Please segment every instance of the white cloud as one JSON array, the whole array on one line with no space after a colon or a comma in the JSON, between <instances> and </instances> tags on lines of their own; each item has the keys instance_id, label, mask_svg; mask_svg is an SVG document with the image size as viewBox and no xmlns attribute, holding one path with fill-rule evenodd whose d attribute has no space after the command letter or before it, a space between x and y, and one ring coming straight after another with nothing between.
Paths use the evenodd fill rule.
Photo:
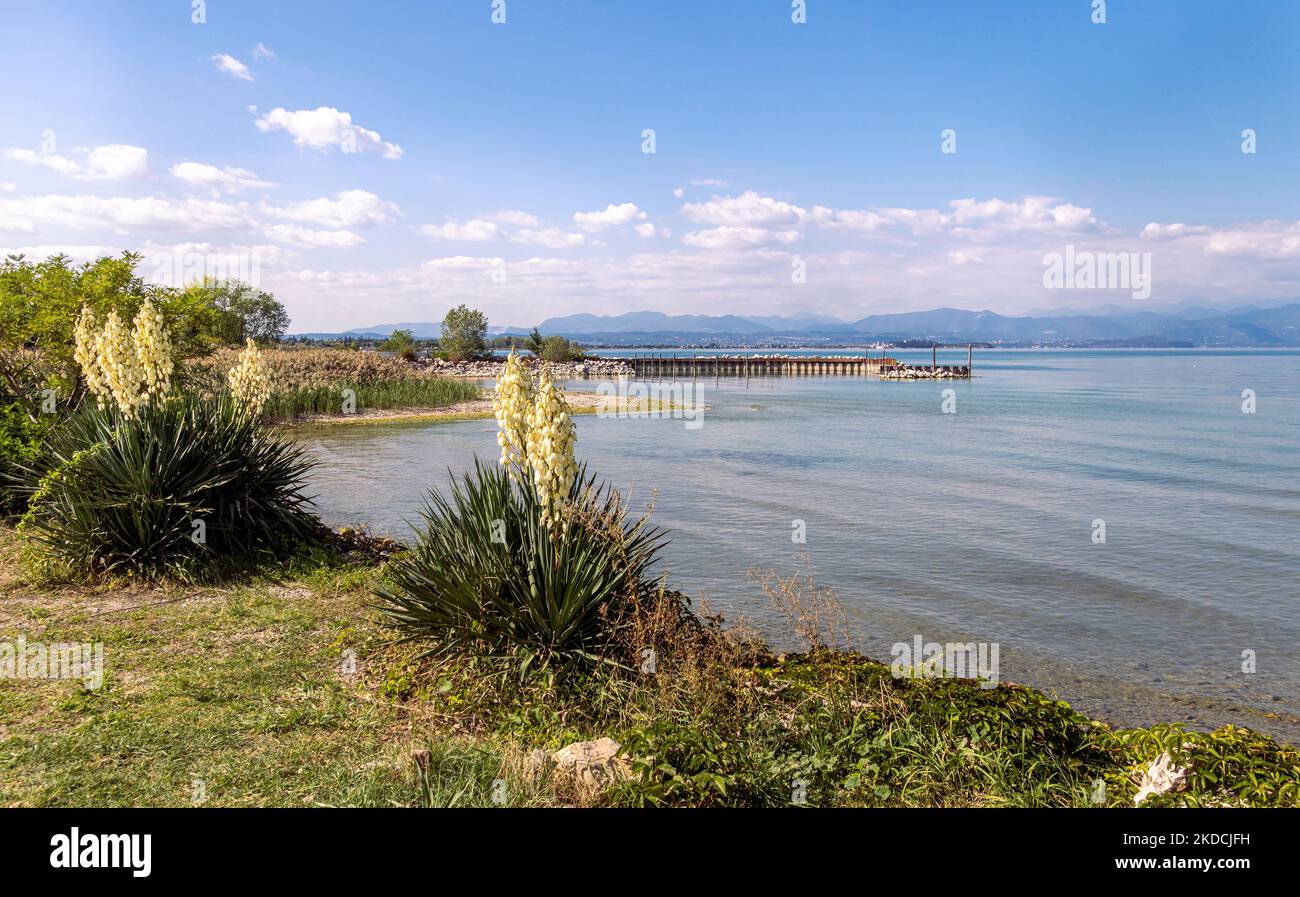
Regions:
<instances>
[{"instance_id":1,"label":"white cloud","mask_svg":"<svg viewBox=\"0 0 1300 897\"><path fill-rule=\"evenodd\" d=\"M948 221L956 235L986 237L991 233L1022 232L1081 232L1096 229L1099 223L1090 210L1067 203L1052 204L1056 201L1051 197L1031 196L1019 201L960 199L951 201Z\"/></svg>"},{"instance_id":2,"label":"white cloud","mask_svg":"<svg viewBox=\"0 0 1300 897\"><path fill-rule=\"evenodd\" d=\"M733 197L715 196L707 202L683 204L681 211L687 217L699 223L733 227L763 227L798 224L805 215L805 209L749 190L740 195Z\"/></svg>"},{"instance_id":3,"label":"white cloud","mask_svg":"<svg viewBox=\"0 0 1300 897\"><path fill-rule=\"evenodd\" d=\"M475 219L464 222L450 220L441 225L425 225L419 229L419 233L437 239L478 242L499 239L503 234L497 222L480 219Z\"/></svg>"},{"instance_id":4,"label":"white cloud","mask_svg":"<svg viewBox=\"0 0 1300 897\"><path fill-rule=\"evenodd\" d=\"M49 153L39 154L30 150L13 148L2 150L3 157L31 166L43 166L65 175L72 175L81 172L81 166L75 161L57 154Z\"/></svg>"},{"instance_id":5,"label":"white cloud","mask_svg":"<svg viewBox=\"0 0 1300 897\"><path fill-rule=\"evenodd\" d=\"M217 70L241 80L254 81L254 76L244 63L229 54L222 53L213 55L210 59Z\"/></svg>"},{"instance_id":6,"label":"white cloud","mask_svg":"<svg viewBox=\"0 0 1300 897\"><path fill-rule=\"evenodd\" d=\"M255 60L264 61L275 60L276 54L263 43L259 41L252 49L252 55Z\"/></svg>"},{"instance_id":7,"label":"white cloud","mask_svg":"<svg viewBox=\"0 0 1300 897\"><path fill-rule=\"evenodd\" d=\"M146 174L148 170L148 151L143 147L121 144L110 144L88 150L84 164L54 153L39 154L30 150L20 149L8 149L0 151L0 155L26 165L45 167L64 175L83 180L121 180Z\"/></svg>"},{"instance_id":8,"label":"white cloud","mask_svg":"<svg viewBox=\"0 0 1300 897\"><path fill-rule=\"evenodd\" d=\"M345 247L360 245L366 241L347 228L391 224L399 213L397 207L364 190L341 191L332 198L323 198L282 205L262 203L255 207L245 202L154 197L103 197L79 195L51 195L18 199L0 198L0 232L37 233L48 227L133 233L166 230L242 229L295 245ZM266 222L267 218L293 222L289 224Z\"/></svg>"},{"instance_id":9,"label":"white cloud","mask_svg":"<svg viewBox=\"0 0 1300 897\"><path fill-rule=\"evenodd\" d=\"M1300 258L1300 222L1264 221L1248 227L1244 226L1213 232L1204 245L1204 253L1213 256L1234 256L1263 260L1282 260Z\"/></svg>"},{"instance_id":10,"label":"white cloud","mask_svg":"<svg viewBox=\"0 0 1300 897\"><path fill-rule=\"evenodd\" d=\"M84 177L90 179L120 180L145 174L148 169L148 151L141 147L119 144L111 144L92 149L88 155Z\"/></svg>"},{"instance_id":11,"label":"white cloud","mask_svg":"<svg viewBox=\"0 0 1300 897\"><path fill-rule=\"evenodd\" d=\"M634 227L634 231L643 238L652 238L656 232L655 224L648 222L644 222Z\"/></svg>"},{"instance_id":12,"label":"white cloud","mask_svg":"<svg viewBox=\"0 0 1300 897\"><path fill-rule=\"evenodd\" d=\"M592 232L598 232L607 228L621 225L646 218L646 213L642 211L632 202L626 202L618 205L610 204L603 210L574 213L573 218L576 224L585 231Z\"/></svg>"},{"instance_id":13,"label":"white cloud","mask_svg":"<svg viewBox=\"0 0 1300 897\"><path fill-rule=\"evenodd\" d=\"M677 187L672 190L673 196L680 199L684 196L684 189L680 187Z\"/></svg>"},{"instance_id":14,"label":"white cloud","mask_svg":"<svg viewBox=\"0 0 1300 897\"><path fill-rule=\"evenodd\" d=\"M382 200L376 195L367 191L356 189L338 192L333 198L320 198L277 206L264 204L260 207L267 214L273 217L315 224L331 228L391 224L400 213L396 204Z\"/></svg>"},{"instance_id":15,"label":"white cloud","mask_svg":"<svg viewBox=\"0 0 1300 897\"><path fill-rule=\"evenodd\" d=\"M538 217L533 214L517 210L503 210L493 214L481 217L501 223L524 227L536 227L540 224Z\"/></svg>"},{"instance_id":16,"label":"white cloud","mask_svg":"<svg viewBox=\"0 0 1300 897\"><path fill-rule=\"evenodd\" d=\"M28 261L40 261L56 255L65 255L71 257L77 263L92 261L105 256L117 256L124 252L122 248L114 246L75 244L44 244L0 248L0 259L12 255L24 255Z\"/></svg>"},{"instance_id":17,"label":"white cloud","mask_svg":"<svg viewBox=\"0 0 1300 897\"><path fill-rule=\"evenodd\" d=\"M172 166L169 171L174 176L191 185L227 192L235 192L247 188L261 188L277 186L273 183L259 179L256 174L245 169L233 167L218 168L205 163L191 162L183 162Z\"/></svg>"},{"instance_id":18,"label":"white cloud","mask_svg":"<svg viewBox=\"0 0 1300 897\"><path fill-rule=\"evenodd\" d=\"M867 210L836 210L821 206L815 206L808 215L808 220L818 226L849 231L870 232L882 230L890 226L890 220L883 215Z\"/></svg>"},{"instance_id":19,"label":"white cloud","mask_svg":"<svg viewBox=\"0 0 1300 897\"><path fill-rule=\"evenodd\" d=\"M178 201L157 197L122 197L110 198L81 195L47 195L20 199L0 199L0 231L35 232L40 225L52 225L75 229L104 229L123 232L129 229L172 229L235 228L252 224L246 206L214 201L191 199Z\"/></svg>"},{"instance_id":20,"label":"white cloud","mask_svg":"<svg viewBox=\"0 0 1300 897\"><path fill-rule=\"evenodd\" d=\"M767 245L775 243L788 244L802 240L802 234L796 230L770 230L759 227L725 226L688 233L682 236L682 242L688 245L709 249L729 249Z\"/></svg>"},{"instance_id":21,"label":"white cloud","mask_svg":"<svg viewBox=\"0 0 1300 897\"><path fill-rule=\"evenodd\" d=\"M1144 227L1140 234L1141 239L1157 240L1174 239L1179 237L1203 234L1210 232L1210 228L1202 226L1195 226L1182 223L1172 223L1163 225L1156 222L1151 222Z\"/></svg>"},{"instance_id":22,"label":"white cloud","mask_svg":"<svg viewBox=\"0 0 1300 897\"><path fill-rule=\"evenodd\" d=\"M306 228L299 225L276 224L263 227L263 233L270 238L294 245L306 247L322 247L345 248L363 245L366 241L358 235L346 230L319 230Z\"/></svg>"},{"instance_id":23,"label":"white cloud","mask_svg":"<svg viewBox=\"0 0 1300 897\"><path fill-rule=\"evenodd\" d=\"M585 235L580 233L564 232L557 229L539 229L527 228L508 235L509 239L514 242L541 245L552 249L571 248L582 245L587 241Z\"/></svg>"},{"instance_id":24,"label":"white cloud","mask_svg":"<svg viewBox=\"0 0 1300 897\"><path fill-rule=\"evenodd\" d=\"M291 111L278 107L258 117L255 122L257 128L264 132L282 130L291 135L296 146L322 150L338 145L344 152L376 151L387 159L396 160L402 158L403 150L395 144L384 141L379 133L354 124L351 114L332 107L321 106L313 110L301 110ZM249 107L255 114L257 107Z\"/></svg>"}]
</instances>

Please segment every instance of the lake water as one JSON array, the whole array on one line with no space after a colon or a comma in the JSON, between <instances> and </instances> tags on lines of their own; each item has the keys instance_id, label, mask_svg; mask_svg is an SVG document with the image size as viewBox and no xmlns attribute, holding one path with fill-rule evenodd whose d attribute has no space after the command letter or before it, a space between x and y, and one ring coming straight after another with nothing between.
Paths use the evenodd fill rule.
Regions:
<instances>
[{"instance_id":1,"label":"lake water","mask_svg":"<svg viewBox=\"0 0 1300 897\"><path fill-rule=\"evenodd\" d=\"M1300 351L977 351L973 381L887 382L857 376L700 380L706 410L698 429L679 420L578 417L578 456L641 504L657 489L654 520L673 534L666 556L671 583L731 618L743 617L779 644L794 647L782 618L745 574L753 568L795 572L805 551L819 584L834 587L847 612L857 649L888 661L893 644L912 640L998 643L1001 679L1043 687L1092 714L1126 725L1181 720L1200 728L1240 722L1300 744ZM324 518L336 525L364 524L403 538L427 490L479 457L496 459L494 422L339 426L297 432L322 464L312 483ZM889 353L915 363L930 361L926 351ZM1255 390L1256 412L1243 413L1243 390ZM945 389L954 390L955 414L941 411ZM964 351L939 354L941 363L965 363ZM806 529L806 544L793 542L798 520ZM1105 523L1105 543L1095 542L1096 520Z\"/></svg>"}]
</instances>

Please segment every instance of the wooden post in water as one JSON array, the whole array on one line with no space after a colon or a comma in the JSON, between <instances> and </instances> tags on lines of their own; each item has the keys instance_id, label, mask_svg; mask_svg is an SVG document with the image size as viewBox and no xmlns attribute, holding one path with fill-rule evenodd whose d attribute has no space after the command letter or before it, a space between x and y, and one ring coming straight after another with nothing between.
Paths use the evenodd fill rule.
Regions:
<instances>
[{"instance_id":1,"label":"wooden post in water","mask_svg":"<svg viewBox=\"0 0 1300 897\"><path fill-rule=\"evenodd\" d=\"M937 369L937 344L932 346L932 370Z\"/></svg>"},{"instance_id":2,"label":"wooden post in water","mask_svg":"<svg viewBox=\"0 0 1300 897\"><path fill-rule=\"evenodd\" d=\"M968 344L968 375L973 376L973 348L972 344Z\"/></svg>"}]
</instances>

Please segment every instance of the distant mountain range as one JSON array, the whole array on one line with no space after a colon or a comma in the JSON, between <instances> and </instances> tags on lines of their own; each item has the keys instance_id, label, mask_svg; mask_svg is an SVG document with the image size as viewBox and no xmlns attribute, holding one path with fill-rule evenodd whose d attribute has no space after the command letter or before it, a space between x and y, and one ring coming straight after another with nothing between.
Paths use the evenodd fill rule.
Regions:
<instances>
[{"instance_id":1,"label":"distant mountain range","mask_svg":"<svg viewBox=\"0 0 1300 897\"><path fill-rule=\"evenodd\" d=\"M1123 311L1110 307L1096 314L1067 308L1039 315L1007 316L992 312L943 308L921 312L873 315L851 322L812 313L791 316L671 315L646 310L613 316L578 314L547 319L538 326L544 335L564 335L584 342L618 345L668 345L789 343L803 341L819 343L895 342L913 340L955 343L1086 345L1300 346L1300 302L1273 308L1247 306L1227 311L1192 304L1164 311ZM409 329L418 337L437 337L440 328L438 323L409 322L361 328L342 334L301 334L310 338L349 336L386 336L396 329ZM524 335L529 331L523 327L492 328L493 335Z\"/></svg>"}]
</instances>

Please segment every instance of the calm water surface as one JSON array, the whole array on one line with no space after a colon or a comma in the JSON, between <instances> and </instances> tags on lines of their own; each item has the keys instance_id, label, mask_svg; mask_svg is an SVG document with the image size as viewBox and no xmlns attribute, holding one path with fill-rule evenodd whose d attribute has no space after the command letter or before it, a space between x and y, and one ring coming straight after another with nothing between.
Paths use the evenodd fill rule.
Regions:
<instances>
[{"instance_id":1,"label":"calm water surface","mask_svg":"<svg viewBox=\"0 0 1300 897\"><path fill-rule=\"evenodd\" d=\"M702 428L688 429L681 420L578 418L579 456L641 504L657 489L654 519L673 533L666 555L671 583L734 619L742 617L792 648L785 624L745 574L755 568L794 572L805 550L818 582L835 588L847 610L856 648L887 661L893 643L912 640L998 642L1002 679L1034 684L1120 725L1180 719L1201 728L1236 721L1300 743L1300 351L977 351L975 381L912 384L850 377L700 380L707 408ZM495 429L491 420L460 423L322 428L297 432L321 464L313 482L322 516L335 525L363 524L405 538L428 486L440 486L478 456L496 459ZM956 392L956 414L940 413L943 389ZM1257 393L1257 413L1241 412L1245 388ZM806 545L791 542L795 519L806 522ZM1093 520L1105 520L1106 543L1093 542ZM1256 673L1243 673L1243 651L1254 651ZM891 353L919 364L927 352ZM965 350L940 359L964 364Z\"/></svg>"}]
</instances>

